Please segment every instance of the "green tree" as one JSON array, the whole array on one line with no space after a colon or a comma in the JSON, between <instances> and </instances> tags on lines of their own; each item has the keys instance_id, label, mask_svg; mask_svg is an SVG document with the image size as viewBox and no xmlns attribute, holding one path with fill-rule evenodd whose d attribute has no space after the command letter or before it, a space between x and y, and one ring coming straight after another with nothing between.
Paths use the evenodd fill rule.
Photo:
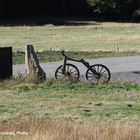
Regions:
<instances>
[{"instance_id":1,"label":"green tree","mask_svg":"<svg viewBox=\"0 0 140 140\"><path fill-rule=\"evenodd\" d=\"M88 0L86 1L90 4L89 5L93 7L94 12L97 12L102 14L109 10L110 9L111 10L116 9L117 4L118 0Z\"/></svg>"},{"instance_id":2,"label":"green tree","mask_svg":"<svg viewBox=\"0 0 140 140\"><path fill-rule=\"evenodd\" d=\"M106 17L110 17L112 18L114 17L120 19L132 19L134 16L137 10L140 9L140 1L138 0L87 0L88 3L92 8L93 13L97 13L98 14Z\"/></svg>"}]
</instances>

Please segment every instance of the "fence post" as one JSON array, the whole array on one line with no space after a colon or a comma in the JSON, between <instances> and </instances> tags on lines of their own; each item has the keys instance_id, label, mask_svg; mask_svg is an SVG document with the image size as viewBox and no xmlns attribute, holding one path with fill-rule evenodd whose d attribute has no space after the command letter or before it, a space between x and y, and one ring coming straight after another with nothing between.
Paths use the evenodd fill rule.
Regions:
<instances>
[{"instance_id":1,"label":"fence post","mask_svg":"<svg viewBox=\"0 0 140 140\"><path fill-rule=\"evenodd\" d=\"M46 74L39 64L39 61L32 45L29 45L25 46L25 62L27 74L27 76L36 77L36 75L39 79L44 80L46 79Z\"/></svg>"}]
</instances>

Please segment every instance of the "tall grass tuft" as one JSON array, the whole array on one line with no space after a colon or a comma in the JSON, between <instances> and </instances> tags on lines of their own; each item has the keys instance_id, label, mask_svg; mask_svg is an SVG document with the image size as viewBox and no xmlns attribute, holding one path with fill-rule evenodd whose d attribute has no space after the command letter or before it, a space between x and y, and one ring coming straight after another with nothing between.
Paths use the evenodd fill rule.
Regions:
<instances>
[{"instance_id":1,"label":"tall grass tuft","mask_svg":"<svg viewBox=\"0 0 140 140\"><path fill-rule=\"evenodd\" d=\"M17 132L27 132L23 135L18 134L14 136L6 135L8 136L2 135L0 137L3 140L20 140L24 139L29 140L139 140L140 138L140 127L138 126L132 126L125 124L121 124L108 125L108 123L103 123L98 121L92 120L86 120L82 121L78 120L73 120L70 118L59 118L55 119L49 118L44 118L30 117L18 122L17 124L13 125L14 124L5 125L1 125L0 127L0 131L11 131L16 133Z\"/></svg>"}]
</instances>

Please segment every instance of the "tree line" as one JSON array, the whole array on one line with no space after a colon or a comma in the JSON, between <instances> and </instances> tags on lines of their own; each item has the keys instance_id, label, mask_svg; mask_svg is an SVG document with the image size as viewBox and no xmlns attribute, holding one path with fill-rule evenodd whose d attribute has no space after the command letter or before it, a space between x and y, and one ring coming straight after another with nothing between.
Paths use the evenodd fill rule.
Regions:
<instances>
[{"instance_id":1,"label":"tree line","mask_svg":"<svg viewBox=\"0 0 140 140\"><path fill-rule=\"evenodd\" d=\"M100 17L109 19L124 20L138 20L140 17L140 0L1 0L0 3L0 16L8 17L19 16L48 16L46 15L53 16L87 16Z\"/></svg>"}]
</instances>

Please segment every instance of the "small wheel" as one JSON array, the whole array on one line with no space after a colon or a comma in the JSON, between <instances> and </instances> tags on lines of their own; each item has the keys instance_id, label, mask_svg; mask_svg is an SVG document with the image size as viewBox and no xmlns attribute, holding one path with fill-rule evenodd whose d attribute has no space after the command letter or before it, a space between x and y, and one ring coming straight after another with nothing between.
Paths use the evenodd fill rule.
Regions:
<instances>
[{"instance_id":1,"label":"small wheel","mask_svg":"<svg viewBox=\"0 0 140 140\"><path fill-rule=\"evenodd\" d=\"M55 74L55 78L59 80L66 80L70 81L75 82L79 79L80 73L77 67L72 64L68 64L67 62L65 70L65 74L62 74L63 65L59 66L56 71Z\"/></svg>"},{"instance_id":2,"label":"small wheel","mask_svg":"<svg viewBox=\"0 0 140 140\"><path fill-rule=\"evenodd\" d=\"M111 74L108 68L105 66L101 64L96 64L91 66L92 68L93 69L97 72L95 73L91 72L89 69L87 70L86 75L86 79L91 82L94 83L105 83L109 81L111 76Z\"/></svg>"}]
</instances>

